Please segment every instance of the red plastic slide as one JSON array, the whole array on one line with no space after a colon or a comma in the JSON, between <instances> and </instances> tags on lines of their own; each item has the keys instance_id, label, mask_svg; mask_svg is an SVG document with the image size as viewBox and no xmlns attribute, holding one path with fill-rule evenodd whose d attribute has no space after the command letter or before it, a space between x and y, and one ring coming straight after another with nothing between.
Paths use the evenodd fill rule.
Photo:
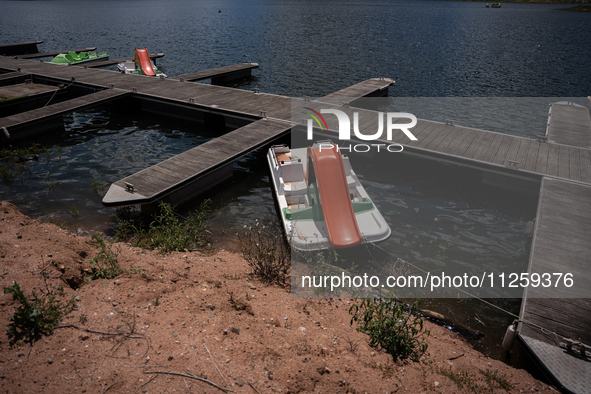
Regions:
<instances>
[{"instance_id":1,"label":"red plastic slide","mask_svg":"<svg viewBox=\"0 0 591 394\"><path fill-rule=\"evenodd\" d=\"M331 244L335 248L345 248L355 246L362 243L362 236L358 227L350 197L344 167L342 156L335 145L331 148L314 149L308 148L308 154L312 156L314 165L322 209Z\"/></svg>"},{"instance_id":2,"label":"red plastic slide","mask_svg":"<svg viewBox=\"0 0 591 394\"><path fill-rule=\"evenodd\" d=\"M142 49L137 49L136 47L134 55L134 61L136 69L137 69L139 63L144 74L144 75L155 76L156 74L153 69L151 61L148 52L146 48Z\"/></svg>"}]
</instances>

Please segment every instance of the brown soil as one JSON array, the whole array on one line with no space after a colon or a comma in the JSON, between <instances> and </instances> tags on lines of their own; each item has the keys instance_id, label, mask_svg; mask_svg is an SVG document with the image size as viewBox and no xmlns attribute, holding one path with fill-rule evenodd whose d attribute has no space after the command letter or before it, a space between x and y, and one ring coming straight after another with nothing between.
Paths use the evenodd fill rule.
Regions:
<instances>
[{"instance_id":1,"label":"brown soil","mask_svg":"<svg viewBox=\"0 0 591 394\"><path fill-rule=\"evenodd\" d=\"M351 326L348 310L354 299L292 299L288 290L275 286L266 286L249 274L249 267L239 254L224 251L209 257L196 252L163 255L121 244L119 261L123 268L140 267L143 273L125 274L115 279L85 282L90 264L86 259L97 254L97 249L88 237L77 236L56 226L26 217L13 204L0 203L0 286L7 287L17 281L27 297L50 291L63 301L77 296L77 308L61 322L78 327L59 328L31 345L22 343L10 344L7 332L10 317L18 305L9 294L0 294L0 391L11 393L223 393L218 388L189 377L153 373L159 371L197 375L227 389L240 393L381 393L410 392L414 393L505 392L496 382L487 382L481 370L495 373L509 383L509 392L555 391L523 370L518 370L480 354L458 335L430 322L424 323L431 332L428 349L418 362L393 362L391 356L367 345L366 336ZM454 381L440 372L453 373Z\"/></svg>"}]
</instances>

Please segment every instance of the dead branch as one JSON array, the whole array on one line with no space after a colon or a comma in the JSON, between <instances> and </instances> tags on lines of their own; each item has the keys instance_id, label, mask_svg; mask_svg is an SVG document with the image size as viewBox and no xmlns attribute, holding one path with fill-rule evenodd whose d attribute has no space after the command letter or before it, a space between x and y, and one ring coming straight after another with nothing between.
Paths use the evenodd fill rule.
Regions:
<instances>
[{"instance_id":1,"label":"dead branch","mask_svg":"<svg viewBox=\"0 0 591 394\"><path fill-rule=\"evenodd\" d=\"M207 351L210 356L210 358L214 366L222 378L226 385L227 386L229 385L223 376L221 372L218 368L214 361L213 357L209 350L205 344L205 342L203 345Z\"/></svg>"},{"instance_id":2,"label":"dead branch","mask_svg":"<svg viewBox=\"0 0 591 394\"><path fill-rule=\"evenodd\" d=\"M152 377L146 382L139 387L141 388L149 383L157 377L158 377L158 374L156 374Z\"/></svg>"},{"instance_id":3,"label":"dead branch","mask_svg":"<svg viewBox=\"0 0 591 394\"><path fill-rule=\"evenodd\" d=\"M221 387L210 381L191 374L186 374L174 372L162 371L145 371L144 374L164 374L180 376L198 380L211 385L216 388L224 392L234 392L234 391L224 388Z\"/></svg>"},{"instance_id":4,"label":"dead branch","mask_svg":"<svg viewBox=\"0 0 591 394\"><path fill-rule=\"evenodd\" d=\"M77 326L72 324L69 324L65 325L61 325L55 328L74 328L82 331L104 335L110 335L114 336L123 335L128 335L129 333L121 331L113 332L109 332L94 330L83 327ZM144 336L134 335L136 336L131 335L127 337L130 339L140 339L144 338Z\"/></svg>"},{"instance_id":5,"label":"dead branch","mask_svg":"<svg viewBox=\"0 0 591 394\"><path fill-rule=\"evenodd\" d=\"M259 394L261 394L248 380L243 378L250 386L253 390L254 390Z\"/></svg>"}]
</instances>

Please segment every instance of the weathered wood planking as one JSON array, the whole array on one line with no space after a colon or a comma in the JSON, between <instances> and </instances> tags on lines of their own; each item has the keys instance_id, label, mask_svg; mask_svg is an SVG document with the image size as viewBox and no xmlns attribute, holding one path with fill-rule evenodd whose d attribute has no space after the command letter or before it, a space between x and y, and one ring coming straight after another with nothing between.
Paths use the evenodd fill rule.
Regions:
<instances>
[{"instance_id":1,"label":"weathered wood planking","mask_svg":"<svg viewBox=\"0 0 591 394\"><path fill-rule=\"evenodd\" d=\"M351 101L350 99L355 99L367 97L387 96L389 86L393 85L395 81L389 78L373 78L359 83L343 89L318 99L318 101L325 101L332 104L339 104Z\"/></svg>"},{"instance_id":2,"label":"weathered wood planking","mask_svg":"<svg viewBox=\"0 0 591 394\"><path fill-rule=\"evenodd\" d=\"M58 55L59 54L65 54L71 52L77 52L75 53L84 52L94 51L98 48L94 47L90 47L88 48L84 48L71 50L67 50L51 52L39 53L35 53L24 55L17 56L21 59L31 59L47 57L54 57Z\"/></svg>"},{"instance_id":3,"label":"weathered wood planking","mask_svg":"<svg viewBox=\"0 0 591 394\"><path fill-rule=\"evenodd\" d=\"M529 176L551 176L589 183L591 160L588 149L541 143L530 139L457 126L451 126L420 119L412 131L419 141L411 141L401 132L395 134L395 141L379 140L384 143L401 143L409 152L468 164L473 163L481 168L506 167L510 161L517 161L516 167L505 170L517 174L521 172ZM268 118L290 121L292 116L291 99L287 97L241 90L225 87L135 75L128 75L96 69L85 69L81 67L69 67L9 58L0 58L0 67L10 72L20 68L23 73L44 76L65 81L75 78L76 83L98 88L103 88L112 85L117 89L129 91L140 98L195 106L205 111L254 120L262 117L261 111L265 111ZM349 108L340 106L339 99L348 99L382 91L394 82L388 79L370 79L323 98L327 103L348 113L353 111L363 112L367 110ZM376 128L377 117L371 115L364 124L371 130Z\"/></svg>"},{"instance_id":4,"label":"weathered wood planking","mask_svg":"<svg viewBox=\"0 0 591 394\"><path fill-rule=\"evenodd\" d=\"M260 67L257 63L243 63L241 64L231 65L208 70L205 70L193 73L187 74L182 75L171 78L172 79L180 80L183 79L190 82L208 79L211 78L216 78L228 76L235 74L242 75L249 74L252 69Z\"/></svg>"},{"instance_id":5,"label":"weathered wood planking","mask_svg":"<svg viewBox=\"0 0 591 394\"><path fill-rule=\"evenodd\" d=\"M43 43L43 41L34 41L30 42L18 43L0 45L0 55L4 55L8 56L13 55L17 55L31 53L37 53L38 51L37 45Z\"/></svg>"},{"instance_id":6,"label":"weathered wood planking","mask_svg":"<svg viewBox=\"0 0 591 394\"><path fill-rule=\"evenodd\" d=\"M27 79L31 79L32 78L31 74L27 74L18 72L10 72L6 73L0 74L0 86L3 86L15 84L22 83L26 82Z\"/></svg>"},{"instance_id":7,"label":"weathered wood planking","mask_svg":"<svg viewBox=\"0 0 591 394\"><path fill-rule=\"evenodd\" d=\"M133 61L135 57L125 57L127 58L122 58L109 60L97 61L85 64L81 64L80 67L87 68L96 68L105 67L118 64L122 62ZM154 53L149 55L150 59L155 60L155 59L164 57L164 53Z\"/></svg>"},{"instance_id":8,"label":"weathered wood planking","mask_svg":"<svg viewBox=\"0 0 591 394\"><path fill-rule=\"evenodd\" d=\"M564 337L591 345L591 300L586 296L591 285L591 278L588 274L591 264L591 257L589 253L589 241L591 237L591 185L583 185L551 178L544 177L542 181L535 228L528 268L529 275L536 273L541 275L547 273L552 274L552 282L550 287L530 287L526 289L522 303L520 318L524 323L520 324L518 331L519 337L558 382L569 391L577 393L591 393L591 363L567 352L556 343L565 342ZM554 287L557 277L554 273L571 274L574 285L570 287L560 286Z\"/></svg>"},{"instance_id":9,"label":"weathered wood planking","mask_svg":"<svg viewBox=\"0 0 591 394\"><path fill-rule=\"evenodd\" d=\"M269 143L280 136L289 133L291 129L291 124L286 122L263 119L223 135L198 146L114 183L103 198L103 205L108 206L119 206L152 203L212 172L217 169L229 164L246 154ZM133 192L127 191L126 183L133 185Z\"/></svg>"},{"instance_id":10,"label":"weathered wood planking","mask_svg":"<svg viewBox=\"0 0 591 394\"><path fill-rule=\"evenodd\" d=\"M22 84L3 86L0 87L0 99L7 99L20 97L25 96L30 96L55 91L60 89L56 86L46 85L43 84L29 83Z\"/></svg>"},{"instance_id":11,"label":"weathered wood planking","mask_svg":"<svg viewBox=\"0 0 591 394\"><path fill-rule=\"evenodd\" d=\"M573 103L563 102L550 104L548 120L547 137L549 142L587 148L591 148L591 120L589 110L585 107Z\"/></svg>"},{"instance_id":12,"label":"weathered wood planking","mask_svg":"<svg viewBox=\"0 0 591 394\"><path fill-rule=\"evenodd\" d=\"M107 89L77 98L54 104L2 118L0 118L0 127L6 128L10 134L15 129L22 128L34 123L42 122L50 118L56 117L75 110L95 105L126 96L129 93L125 91L120 91L113 89ZM10 140L27 137L27 133L11 135ZM6 139L5 134L0 134L0 138Z\"/></svg>"}]
</instances>

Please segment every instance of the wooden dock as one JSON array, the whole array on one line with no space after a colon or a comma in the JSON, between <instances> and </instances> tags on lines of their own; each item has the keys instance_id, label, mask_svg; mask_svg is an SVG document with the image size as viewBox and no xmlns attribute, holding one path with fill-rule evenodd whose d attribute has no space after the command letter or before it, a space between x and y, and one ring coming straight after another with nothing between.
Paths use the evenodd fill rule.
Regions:
<instances>
[{"instance_id":1,"label":"wooden dock","mask_svg":"<svg viewBox=\"0 0 591 394\"><path fill-rule=\"evenodd\" d=\"M358 99L356 98L379 97L387 97L388 93L388 88L396 82L389 78L376 78L374 79L370 79L343 89L323 97L317 101L326 102L334 104L340 104L344 103L351 104L351 98Z\"/></svg>"},{"instance_id":2,"label":"wooden dock","mask_svg":"<svg viewBox=\"0 0 591 394\"><path fill-rule=\"evenodd\" d=\"M547 142L580 147L591 148L591 120L589 111L586 107L570 102L559 102L550 105L546 134Z\"/></svg>"},{"instance_id":3,"label":"wooden dock","mask_svg":"<svg viewBox=\"0 0 591 394\"><path fill-rule=\"evenodd\" d=\"M544 177L542 181L535 226L527 273L548 274L552 277L552 285L548 287L527 288L522 303L518 333L519 339L532 354L542 368L564 391L571 393L591 393L591 300L588 296L591 285L591 278L589 274L591 266L590 248L591 232L591 185L583 185L551 178ZM587 355L583 357L577 352L568 351L565 347L570 341L586 343ZM554 287L557 276L553 273L572 274L573 287L564 287L564 278L558 287Z\"/></svg>"},{"instance_id":4,"label":"wooden dock","mask_svg":"<svg viewBox=\"0 0 591 394\"><path fill-rule=\"evenodd\" d=\"M250 76L252 70L260 66L256 63L243 63L241 64L233 65L187 74L177 76L171 79L182 80L192 82L199 81L211 78L213 82L228 81L249 76Z\"/></svg>"},{"instance_id":5,"label":"wooden dock","mask_svg":"<svg viewBox=\"0 0 591 394\"><path fill-rule=\"evenodd\" d=\"M0 74L0 86L14 85L17 84L24 83L28 80L27 79L31 80L32 78L30 74L28 74L17 72L10 72L6 73Z\"/></svg>"},{"instance_id":6,"label":"wooden dock","mask_svg":"<svg viewBox=\"0 0 591 394\"><path fill-rule=\"evenodd\" d=\"M30 42L18 43L0 45L0 55L8 56L26 54L33 53L37 53L38 51L37 45L43 43L43 41L34 41Z\"/></svg>"},{"instance_id":7,"label":"wooden dock","mask_svg":"<svg viewBox=\"0 0 591 394\"><path fill-rule=\"evenodd\" d=\"M127 58L122 58L109 60L97 61L79 65L80 67L87 68L97 68L110 66L119 64L120 63L128 61L132 61L135 59L132 57L125 57ZM154 61L156 59L164 57L164 53L154 53L149 55L150 59Z\"/></svg>"},{"instance_id":8,"label":"wooden dock","mask_svg":"<svg viewBox=\"0 0 591 394\"><path fill-rule=\"evenodd\" d=\"M112 89L106 89L97 92L73 99L5 117L0 119L0 128L4 131L0 136L0 141L4 142L13 139L11 134L18 133L20 139L37 134L40 132L54 127L49 121L53 118L60 117L72 111L96 105L112 100L126 96L129 92Z\"/></svg>"},{"instance_id":9,"label":"wooden dock","mask_svg":"<svg viewBox=\"0 0 591 394\"><path fill-rule=\"evenodd\" d=\"M66 54L70 52L77 52L75 53L94 51L98 48L95 47L91 47L87 48L75 49L70 50L66 50L50 52L45 52L47 53L41 52L23 55L19 55L18 58L23 59L32 59L48 57L54 57L60 54Z\"/></svg>"},{"instance_id":10,"label":"wooden dock","mask_svg":"<svg viewBox=\"0 0 591 394\"><path fill-rule=\"evenodd\" d=\"M116 182L112 184L103 199L103 203L106 207L127 205L148 204L162 201L177 205L231 177L233 162L252 151L268 144L280 136L288 134L291 130L291 123L285 122L263 119L223 135Z\"/></svg>"}]
</instances>

